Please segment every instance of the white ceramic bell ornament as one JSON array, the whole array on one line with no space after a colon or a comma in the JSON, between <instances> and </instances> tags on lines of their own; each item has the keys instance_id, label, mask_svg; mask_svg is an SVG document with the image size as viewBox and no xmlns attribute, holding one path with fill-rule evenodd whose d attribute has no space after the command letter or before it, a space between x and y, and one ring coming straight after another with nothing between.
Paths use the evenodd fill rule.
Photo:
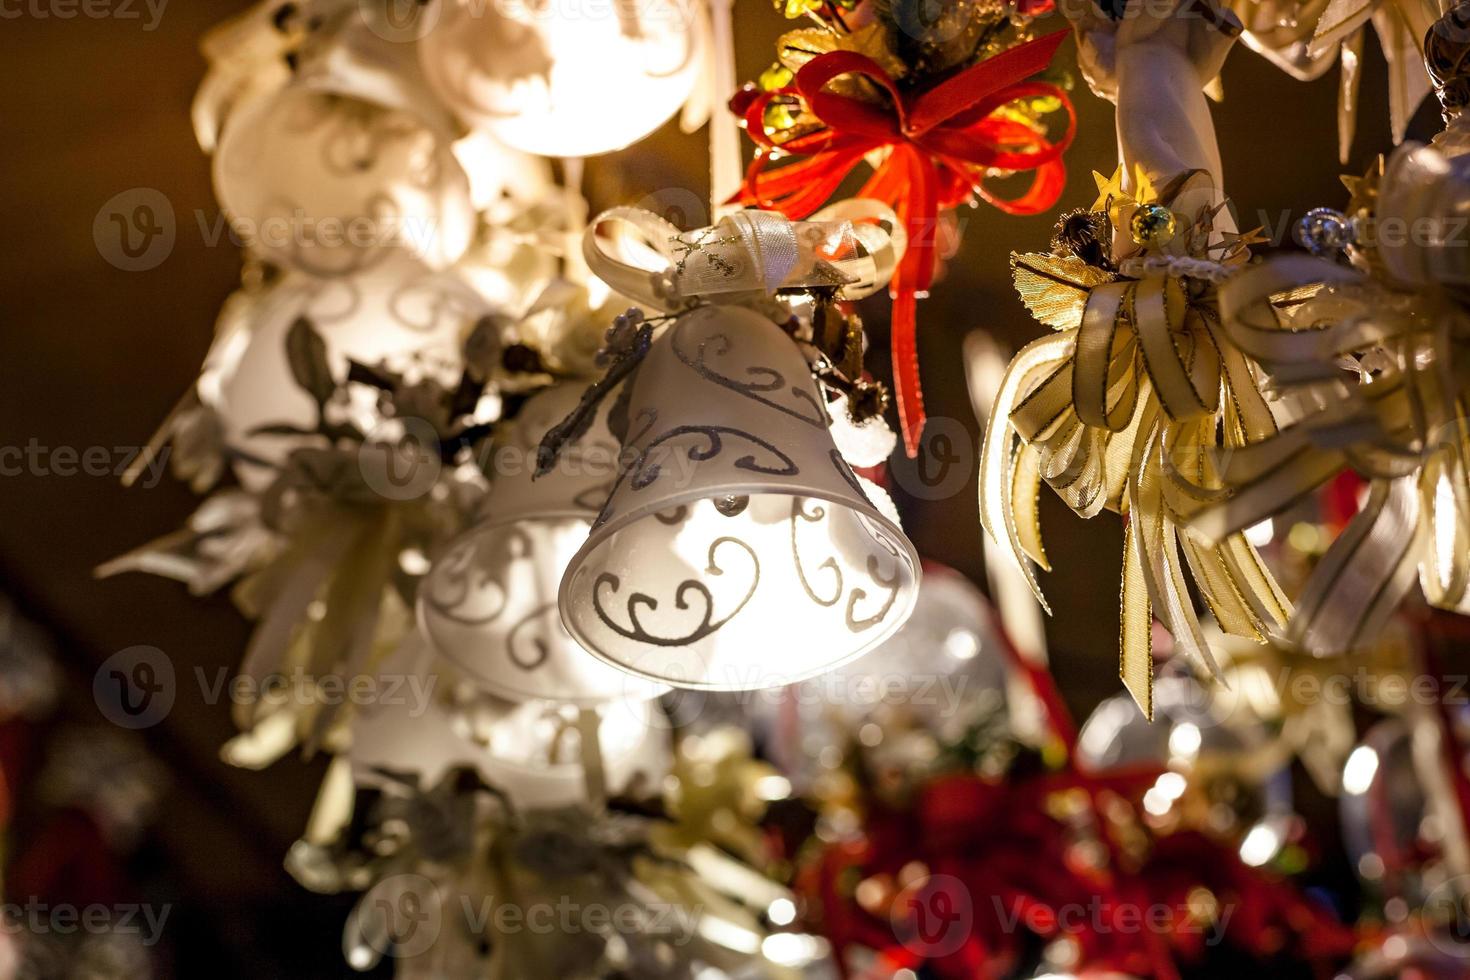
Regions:
<instances>
[{"instance_id":1,"label":"white ceramic bell ornament","mask_svg":"<svg viewBox=\"0 0 1470 980\"><path fill-rule=\"evenodd\" d=\"M401 696L381 699L358 709L352 720L348 756L357 785L381 787L393 784L382 772L417 774L421 788L431 787L456 765L474 768L490 784L502 790L522 809L555 808L588 801L575 708L540 701L517 704L488 698L469 708L455 708L442 701L444 681L436 675L433 658L420 637L412 636L380 672L385 690L400 690ZM667 726L658 722L655 704L613 705L599 715L598 738L606 790L612 794L656 791L669 769L671 759ZM404 684L395 682L399 673L408 678Z\"/></svg>"},{"instance_id":2,"label":"white ceramic bell ornament","mask_svg":"<svg viewBox=\"0 0 1470 980\"><path fill-rule=\"evenodd\" d=\"M276 468L305 437L258 433L261 427L283 424L312 429L317 419L314 401L293 379L285 347L288 333L299 317L308 319L325 342L328 363L339 382L346 379L349 360L386 367L413 377L432 376L452 385L461 370L463 340L481 318L495 311L491 305L452 271L433 272L407 256L398 256L369 272L354 277L329 279L290 274L253 304L248 331L235 331L228 351L216 360L214 406L221 417L226 445L240 453L235 471L247 488L259 489L271 480ZM367 391L362 410L370 412L376 396Z\"/></svg>"},{"instance_id":3,"label":"white ceramic bell ornament","mask_svg":"<svg viewBox=\"0 0 1470 980\"><path fill-rule=\"evenodd\" d=\"M917 598L920 559L898 525L871 502L832 441L824 398L799 347L770 319L745 307L714 305L687 312L657 338L630 383L623 472L585 544L570 564L559 594L563 621L582 645L615 666L673 686L719 690L749 689L788 684L838 667L888 638L906 620Z\"/></svg>"},{"instance_id":4,"label":"white ceramic bell ornament","mask_svg":"<svg viewBox=\"0 0 1470 980\"><path fill-rule=\"evenodd\" d=\"M406 253L437 269L453 263L465 252L473 236L476 218L467 177L447 138L413 112L303 85L291 85L268 97L254 100L232 115L224 129L213 162L214 190L237 238L254 253L285 268L322 277L351 275L378 264L395 253Z\"/></svg>"},{"instance_id":5,"label":"white ceramic bell ornament","mask_svg":"<svg viewBox=\"0 0 1470 980\"><path fill-rule=\"evenodd\" d=\"M651 133L673 116L689 97L701 74L700 5L694 0L605 0L587 3L561 3L550 0L511 0L480 4L473 0L433 0L425 20L433 25L419 41L420 60L431 87L462 120L516 149L552 157L582 157L619 150Z\"/></svg>"},{"instance_id":6,"label":"white ceramic bell ornament","mask_svg":"<svg viewBox=\"0 0 1470 980\"><path fill-rule=\"evenodd\" d=\"M439 556L418 590L418 617L423 631L439 654L462 670L467 678L495 696L515 701L545 699L587 705L627 699L646 700L664 694L669 688L628 674L588 654L564 628L557 607L557 592L566 565L586 538L592 522L616 479L619 443L606 426L606 405L599 413L590 431L560 457L553 471L533 481L537 448L544 434L574 410L585 385L564 382L537 394L523 406L512 424L492 443L491 489L481 508L482 519Z\"/></svg>"}]
</instances>

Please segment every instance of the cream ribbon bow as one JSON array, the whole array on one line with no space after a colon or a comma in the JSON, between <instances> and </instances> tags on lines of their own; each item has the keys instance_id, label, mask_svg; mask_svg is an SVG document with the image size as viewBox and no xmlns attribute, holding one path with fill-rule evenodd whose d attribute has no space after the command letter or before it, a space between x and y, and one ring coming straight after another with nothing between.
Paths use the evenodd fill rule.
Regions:
<instances>
[{"instance_id":1,"label":"cream ribbon bow","mask_svg":"<svg viewBox=\"0 0 1470 980\"><path fill-rule=\"evenodd\" d=\"M730 215L714 225L686 233L662 217L641 209L620 206L601 213L591 222L583 239L583 253L589 269L615 291L639 304L666 313L678 312L703 302L741 303L764 300L780 288L839 287L842 299L858 299L880 290L892 275L903 252L903 240L880 225L902 228L889 208L864 201L857 208L827 209L830 219L794 222L775 212L746 210Z\"/></svg>"}]
</instances>

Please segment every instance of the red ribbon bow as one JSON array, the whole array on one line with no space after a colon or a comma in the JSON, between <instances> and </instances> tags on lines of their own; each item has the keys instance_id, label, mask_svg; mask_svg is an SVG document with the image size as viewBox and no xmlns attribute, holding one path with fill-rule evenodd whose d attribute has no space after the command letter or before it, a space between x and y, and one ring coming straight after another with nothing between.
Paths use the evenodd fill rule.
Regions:
<instances>
[{"instance_id":1,"label":"red ribbon bow","mask_svg":"<svg viewBox=\"0 0 1470 980\"><path fill-rule=\"evenodd\" d=\"M781 212L794 219L806 218L825 203L851 171L871 151L887 148L890 153L857 195L889 203L905 226L909 245L889 288L893 298L892 339L895 389L906 450L914 457L925 417L919 381L915 332L916 300L928 289L935 273L938 211L968 201L973 193L1008 214L1035 214L1054 205L1066 179L1061 156L1075 135L1075 114L1066 93L1052 84L1023 81L1046 67L1066 34L1065 28L994 56L922 92L906 96L876 61L855 52L835 51L815 57L800 69L790 86L758 96L744 110L746 130L760 148L737 202ZM1065 136L1053 144L1020 121L992 114L1013 100L1040 95L1058 99L1069 117ZM796 94L825 126L822 130L777 144L764 134L764 111L772 98ZM824 90L833 79L849 74L866 76L889 93L892 109ZM976 168L1035 172L1030 188L1018 198L1007 199L989 192ZM765 168L776 152L806 158L773 171Z\"/></svg>"}]
</instances>

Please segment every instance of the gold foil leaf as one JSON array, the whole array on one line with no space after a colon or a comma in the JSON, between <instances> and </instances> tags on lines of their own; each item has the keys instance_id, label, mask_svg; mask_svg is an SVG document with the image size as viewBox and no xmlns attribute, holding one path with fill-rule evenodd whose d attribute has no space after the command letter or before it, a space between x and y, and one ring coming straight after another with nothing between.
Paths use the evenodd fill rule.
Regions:
<instances>
[{"instance_id":1,"label":"gold foil leaf","mask_svg":"<svg viewBox=\"0 0 1470 980\"><path fill-rule=\"evenodd\" d=\"M1092 288L1113 280L1113 275L1074 256L1059 257L1048 253L1013 253L1011 261L1014 285L1022 301L1038 321L1057 330L1073 329L1080 326L1087 301Z\"/></svg>"},{"instance_id":2,"label":"gold foil leaf","mask_svg":"<svg viewBox=\"0 0 1470 980\"><path fill-rule=\"evenodd\" d=\"M869 57L894 79L902 78L907 72L906 64L894 54L888 43L886 30L882 24L873 23L845 35L819 28L800 28L783 34L777 44L778 58L783 65L795 73L815 57L838 50L846 50ZM843 77L832 82L831 88L844 94L843 87L857 88L853 83ZM871 98L871 89L864 88L860 94Z\"/></svg>"}]
</instances>

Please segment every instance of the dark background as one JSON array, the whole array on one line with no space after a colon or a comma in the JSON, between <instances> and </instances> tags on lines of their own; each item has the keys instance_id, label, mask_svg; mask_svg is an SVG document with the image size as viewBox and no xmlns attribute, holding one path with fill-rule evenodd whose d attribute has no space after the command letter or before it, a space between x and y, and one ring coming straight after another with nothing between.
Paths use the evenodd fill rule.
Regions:
<instances>
[{"instance_id":1,"label":"dark background","mask_svg":"<svg viewBox=\"0 0 1470 980\"><path fill-rule=\"evenodd\" d=\"M194 216L216 217L206 158L194 142L187 109L205 67L196 45L207 27L245 7L225 0L172 0L154 31L142 6L137 19L42 16L12 0L0 6L1 227L7 236L0 277L0 446L139 446L195 377L220 304L238 280L240 256L227 242L209 247ZM108 477L0 477L0 587L58 636L67 684L63 713L80 722L100 722L90 687L97 665L113 652L139 643L165 650L179 672L179 698L166 720L144 733L149 748L171 772L161 817L132 869L153 895L177 903L169 929L174 971L183 976L324 976L349 974L339 955L345 903L306 894L281 869L282 856L301 830L322 768L289 760L262 774L233 770L218 760L218 746L233 733L223 704L205 704L191 670L234 666L245 646L247 627L224 596L198 601L170 582L138 575L98 583L90 572L97 563L176 527L197 503L186 488L166 480L155 488L126 490ZM1227 100L1215 108L1228 188L1245 227L1345 201L1336 149L1336 70L1315 84L1296 83L1241 47L1223 73ZM1007 254L1046 247L1053 218L1016 219L981 208L970 212L963 246L920 311L922 361L930 416L949 416L975 433L958 350L967 331L988 329L1013 348L1040 334L1010 290ZM1057 615L1047 624L1054 667L1070 705L1080 718L1100 699L1117 691L1117 585L1122 533L1114 515L1083 523L1045 492L1042 515L1056 572L1045 583ZM641 145L590 166L588 186L594 210L673 187L706 194L706 139L669 127ZM124 273L104 260L93 241L93 219L109 197L140 186L166 194L178 218L178 240L169 258L150 272ZM984 581L971 439L961 450L969 479L944 500L918 500L896 494L919 552ZM1116 163L1111 106L1091 96L1079 80L1075 94L1080 120L1063 206L1086 206L1095 196L1090 170L1111 172ZM1347 172L1361 172L1372 155L1389 147L1384 67L1370 39L1361 93L1360 127ZM742 79L766 67L784 22L765 0L740 0L736 9ZM876 339L873 369L886 373L882 306L868 324ZM1411 136L1434 133L1438 113L1426 104ZM1060 58L1070 68L1074 49L1068 40Z\"/></svg>"}]
</instances>

